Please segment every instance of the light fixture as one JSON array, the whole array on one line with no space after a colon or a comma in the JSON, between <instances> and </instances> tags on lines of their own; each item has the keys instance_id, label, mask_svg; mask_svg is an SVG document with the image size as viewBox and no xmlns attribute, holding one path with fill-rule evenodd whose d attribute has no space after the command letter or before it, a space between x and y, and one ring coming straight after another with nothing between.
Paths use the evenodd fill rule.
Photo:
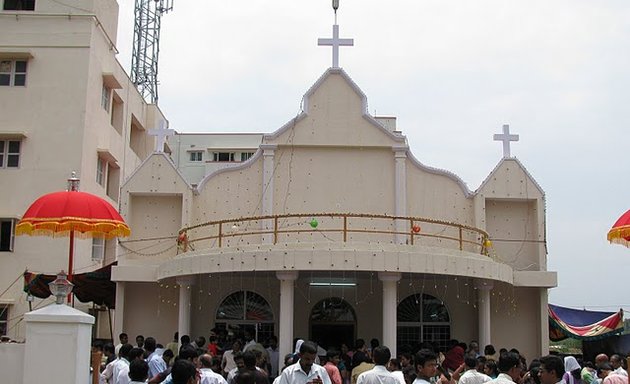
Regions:
<instances>
[{"instance_id":1,"label":"light fixture","mask_svg":"<svg viewBox=\"0 0 630 384\"><path fill-rule=\"evenodd\" d=\"M56 297L56 304L63 304L65 299L72 291L74 285L67 280L67 274L62 270L57 276L56 280L53 281L48 284L52 295Z\"/></svg>"},{"instance_id":2,"label":"light fixture","mask_svg":"<svg viewBox=\"0 0 630 384\"><path fill-rule=\"evenodd\" d=\"M314 278L307 284L313 287L356 287L358 283L352 279L347 279L323 278L325 279L319 278Z\"/></svg>"},{"instance_id":3,"label":"light fixture","mask_svg":"<svg viewBox=\"0 0 630 384\"><path fill-rule=\"evenodd\" d=\"M357 282L331 281L312 281L308 284L313 287L355 287Z\"/></svg>"}]
</instances>

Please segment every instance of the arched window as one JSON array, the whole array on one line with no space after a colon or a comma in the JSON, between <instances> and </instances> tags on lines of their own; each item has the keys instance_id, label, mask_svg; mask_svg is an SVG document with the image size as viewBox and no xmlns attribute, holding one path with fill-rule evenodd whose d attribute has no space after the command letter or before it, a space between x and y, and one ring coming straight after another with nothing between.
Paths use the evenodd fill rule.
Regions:
<instances>
[{"instance_id":1,"label":"arched window","mask_svg":"<svg viewBox=\"0 0 630 384\"><path fill-rule=\"evenodd\" d=\"M450 337L450 316L448 310L442 301L428 294L414 294L409 296L400 302L397 308L397 344L399 347L403 345L414 346L422 342L429 342L436 343L440 348L445 348Z\"/></svg>"},{"instance_id":2,"label":"arched window","mask_svg":"<svg viewBox=\"0 0 630 384\"><path fill-rule=\"evenodd\" d=\"M266 300L260 295L251 291L239 291L231 294L222 301L217 310L215 318L215 326L220 329L223 328L233 333L237 336L242 336L243 331L248 330L254 335L257 341L261 342L265 341L274 334L273 312L272 308Z\"/></svg>"},{"instance_id":3,"label":"arched window","mask_svg":"<svg viewBox=\"0 0 630 384\"><path fill-rule=\"evenodd\" d=\"M342 343L352 346L356 337L356 315L352 306L344 300L338 297L329 297L320 301L313 306L310 316L310 339L316 342L325 349L333 347L339 349Z\"/></svg>"}]
</instances>

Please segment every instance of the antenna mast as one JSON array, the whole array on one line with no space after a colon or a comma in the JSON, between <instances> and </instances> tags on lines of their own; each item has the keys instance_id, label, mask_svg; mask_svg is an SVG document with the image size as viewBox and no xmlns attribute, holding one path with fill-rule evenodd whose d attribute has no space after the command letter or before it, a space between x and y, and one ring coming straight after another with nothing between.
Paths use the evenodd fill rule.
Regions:
<instances>
[{"instance_id":1,"label":"antenna mast","mask_svg":"<svg viewBox=\"0 0 630 384\"><path fill-rule=\"evenodd\" d=\"M131 79L140 93L146 101L154 104L158 104L158 65L160 32L162 15L173 9L173 0L135 0L134 40L133 45L131 73Z\"/></svg>"}]
</instances>

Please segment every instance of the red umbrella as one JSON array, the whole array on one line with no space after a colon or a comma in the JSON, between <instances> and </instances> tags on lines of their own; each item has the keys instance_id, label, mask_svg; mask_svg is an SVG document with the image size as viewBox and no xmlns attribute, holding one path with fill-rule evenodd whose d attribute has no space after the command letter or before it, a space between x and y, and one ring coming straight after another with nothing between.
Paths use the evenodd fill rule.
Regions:
<instances>
[{"instance_id":1,"label":"red umbrella","mask_svg":"<svg viewBox=\"0 0 630 384\"><path fill-rule=\"evenodd\" d=\"M623 245L630 248L630 210L622 215L616 222L609 231L607 237L609 242Z\"/></svg>"},{"instance_id":2,"label":"red umbrella","mask_svg":"<svg viewBox=\"0 0 630 384\"><path fill-rule=\"evenodd\" d=\"M40 197L31 205L16 226L16 235L40 235L57 237L62 236L70 236L68 279L72 276L74 240L75 235L84 238L99 238L110 239L116 237L130 236L130 229L117 211L105 200L97 196L84 192L78 192L78 179L74 178L69 179L70 185L70 191L54 192Z\"/></svg>"}]
</instances>

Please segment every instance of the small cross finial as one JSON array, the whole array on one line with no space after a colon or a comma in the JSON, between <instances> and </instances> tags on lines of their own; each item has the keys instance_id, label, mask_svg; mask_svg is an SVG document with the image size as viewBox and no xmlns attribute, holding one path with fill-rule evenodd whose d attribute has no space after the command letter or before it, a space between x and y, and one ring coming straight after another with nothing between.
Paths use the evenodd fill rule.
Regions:
<instances>
[{"instance_id":1,"label":"small cross finial","mask_svg":"<svg viewBox=\"0 0 630 384\"><path fill-rule=\"evenodd\" d=\"M332 65L333 68L339 68L339 46L354 46L354 39L343 39L339 38L339 26L335 23L333 26L333 36L331 39L325 38L318 38L318 46L332 46L333 50L333 54Z\"/></svg>"},{"instance_id":2,"label":"small cross finial","mask_svg":"<svg viewBox=\"0 0 630 384\"><path fill-rule=\"evenodd\" d=\"M166 138L175 134L175 131L172 129L166 129L166 122L162 119L159 124L160 128L156 129L149 129L148 135L157 137L156 144L155 152L159 152L160 153L164 151L164 146L166 142Z\"/></svg>"},{"instance_id":3,"label":"small cross finial","mask_svg":"<svg viewBox=\"0 0 630 384\"><path fill-rule=\"evenodd\" d=\"M513 142L519 141L519 135L510 134L509 129L509 125L505 124L502 128L503 128L503 134L495 134L493 137L495 141L503 141L503 158L511 158L510 147L510 141L515 141Z\"/></svg>"}]
</instances>

